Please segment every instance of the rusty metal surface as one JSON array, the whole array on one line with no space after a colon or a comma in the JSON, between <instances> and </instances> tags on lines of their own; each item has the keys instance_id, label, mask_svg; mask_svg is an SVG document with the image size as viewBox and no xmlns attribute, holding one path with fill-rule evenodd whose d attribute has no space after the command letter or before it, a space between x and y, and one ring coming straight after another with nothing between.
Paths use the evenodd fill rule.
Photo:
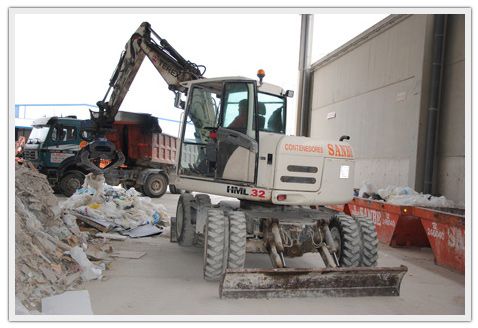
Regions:
<instances>
[{"instance_id":1,"label":"rusty metal surface","mask_svg":"<svg viewBox=\"0 0 478 328\"><path fill-rule=\"evenodd\" d=\"M247 269L235 270L227 269L219 288L220 298L271 298L294 297L314 297L321 296L344 297L373 296L399 296L401 282L408 269L404 266L389 268L340 268L306 269L285 268L271 269Z\"/></svg>"}]
</instances>

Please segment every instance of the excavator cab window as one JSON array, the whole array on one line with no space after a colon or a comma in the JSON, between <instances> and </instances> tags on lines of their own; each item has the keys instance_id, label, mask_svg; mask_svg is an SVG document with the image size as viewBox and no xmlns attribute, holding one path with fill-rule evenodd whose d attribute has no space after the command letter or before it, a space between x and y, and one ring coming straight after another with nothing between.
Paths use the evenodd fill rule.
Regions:
<instances>
[{"instance_id":1,"label":"excavator cab window","mask_svg":"<svg viewBox=\"0 0 478 328\"><path fill-rule=\"evenodd\" d=\"M181 149L181 161L180 165L181 173L186 175L208 177L214 177L214 168L215 154L210 153L215 149L211 145L215 142L211 133L217 129L218 125L218 116L220 105L220 91L200 85L193 87L189 100L189 106L185 123L183 126L184 133L183 142Z\"/></svg>"},{"instance_id":2,"label":"excavator cab window","mask_svg":"<svg viewBox=\"0 0 478 328\"><path fill-rule=\"evenodd\" d=\"M258 94L258 118L259 130L262 131L276 133L285 134L286 123L286 99L278 96L260 92Z\"/></svg>"}]
</instances>

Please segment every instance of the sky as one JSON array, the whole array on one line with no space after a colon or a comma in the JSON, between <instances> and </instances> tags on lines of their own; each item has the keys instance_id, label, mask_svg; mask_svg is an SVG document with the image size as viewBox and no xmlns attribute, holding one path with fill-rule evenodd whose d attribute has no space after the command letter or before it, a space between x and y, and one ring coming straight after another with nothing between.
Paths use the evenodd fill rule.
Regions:
<instances>
[{"instance_id":1,"label":"sky","mask_svg":"<svg viewBox=\"0 0 478 328\"><path fill-rule=\"evenodd\" d=\"M243 76L255 78L257 70L262 67L266 73L265 81L298 92L298 62L301 18L299 14L292 13L288 14L152 14L143 10L144 13L125 14L85 13L16 13L14 20L14 90L15 104L94 104L103 97L107 89L109 80L126 42L143 21L148 21L156 32L165 39L184 57L192 62L207 66L206 77L232 76ZM165 133L177 135L179 125L173 122L180 119L181 111L173 107L173 94L146 57L122 105L121 110L150 113L158 117ZM312 54L313 63L387 16L383 14L315 14L314 19L314 28ZM32 119L44 116L76 114L80 118L88 118L88 108L96 109L92 106L66 107L29 107L20 107L20 117ZM288 134L295 133L296 99L289 99Z\"/></svg>"}]
</instances>

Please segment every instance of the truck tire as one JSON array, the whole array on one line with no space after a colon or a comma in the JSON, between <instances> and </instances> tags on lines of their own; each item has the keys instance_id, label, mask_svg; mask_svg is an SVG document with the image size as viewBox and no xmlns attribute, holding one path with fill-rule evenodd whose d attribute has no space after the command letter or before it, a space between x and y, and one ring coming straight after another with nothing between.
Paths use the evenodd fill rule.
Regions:
<instances>
[{"instance_id":1,"label":"truck tire","mask_svg":"<svg viewBox=\"0 0 478 328\"><path fill-rule=\"evenodd\" d=\"M363 216L356 216L354 217L358 224L360 232L361 240L361 266L366 267L372 267L377 266L378 254L378 239L376 230L373 221Z\"/></svg>"},{"instance_id":2,"label":"truck tire","mask_svg":"<svg viewBox=\"0 0 478 328\"><path fill-rule=\"evenodd\" d=\"M153 173L148 176L142 188L145 195L152 198L158 198L164 195L167 189L168 184L168 180L166 176L164 174L158 173Z\"/></svg>"},{"instance_id":3,"label":"truck tire","mask_svg":"<svg viewBox=\"0 0 478 328\"><path fill-rule=\"evenodd\" d=\"M228 230L226 227L227 219L221 209L208 209L208 215L207 222L204 228L204 263L203 265L204 279L210 281L216 281L220 279L224 273L227 262L227 254L226 241L228 238L227 234Z\"/></svg>"},{"instance_id":4,"label":"truck tire","mask_svg":"<svg viewBox=\"0 0 478 328\"><path fill-rule=\"evenodd\" d=\"M182 190L178 188L175 187L175 185L171 185L170 183L169 187L170 193L173 194L181 194L182 192Z\"/></svg>"},{"instance_id":5,"label":"truck tire","mask_svg":"<svg viewBox=\"0 0 478 328\"><path fill-rule=\"evenodd\" d=\"M333 216L329 226L332 236L338 249L337 253L337 257L339 261L339 265L342 267L358 267L361 263L361 244L360 229L358 223L351 217L344 214L338 214Z\"/></svg>"},{"instance_id":6,"label":"truck tire","mask_svg":"<svg viewBox=\"0 0 478 328\"><path fill-rule=\"evenodd\" d=\"M240 269L244 267L245 260L246 256L246 218L244 212L240 211L231 211L228 216L229 220L229 243L228 262L227 267L234 269Z\"/></svg>"},{"instance_id":7,"label":"truck tire","mask_svg":"<svg viewBox=\"0 0 478 328\"><path fill-rule=\"evenodd\" d=\"M179 197L177 208L176 215L175 229L176 227L176 236L178 244L182 246L192 246L194 240L195 228L191 221L192 211L191 211L194 200L193 196L190 194L184 194Z\"/></svg>"},{"instance_id":8,"label":"truck tire","mask_svg":"<svg viewBox=\"0 0 478 328\"><path fill-rule=\"evenodd\" d=\"M65 196L70 197L74 194L77 189L81 188L84 182L85 176L81 171L75 170L71 170L66 172L60 180L59 185L59 189Z\"/></svg>"}]
</instances>

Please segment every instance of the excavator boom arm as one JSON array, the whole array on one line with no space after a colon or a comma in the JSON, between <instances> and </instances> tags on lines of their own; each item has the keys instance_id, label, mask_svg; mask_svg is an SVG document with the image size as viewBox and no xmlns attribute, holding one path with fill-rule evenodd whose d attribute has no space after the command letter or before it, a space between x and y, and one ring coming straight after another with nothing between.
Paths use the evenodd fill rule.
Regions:
<instances>
[{"instance_id":1,"label":"excavator boom arm","mask_svg":"<svg viewBox=\"0 0 478 328\"><path fill-rule=\"evenodd\" d=\"M168 85L168 88L174 92L185 92L185 88L180 84L183 82L202 78L205 71L205 67L201 65L197 65L184 59L166 40L161 38L151 27L149 23L143 22L137 30L128 41L112 76L110 80L109 87L103 99L97 103L100 110L98 117L92 120L102 120L105 122L98 122L100 126L107 125L112 123L145 57L148 57L153 65ZM111 96L107 99L111 91Z\"/></svg>"}]
</instances>

